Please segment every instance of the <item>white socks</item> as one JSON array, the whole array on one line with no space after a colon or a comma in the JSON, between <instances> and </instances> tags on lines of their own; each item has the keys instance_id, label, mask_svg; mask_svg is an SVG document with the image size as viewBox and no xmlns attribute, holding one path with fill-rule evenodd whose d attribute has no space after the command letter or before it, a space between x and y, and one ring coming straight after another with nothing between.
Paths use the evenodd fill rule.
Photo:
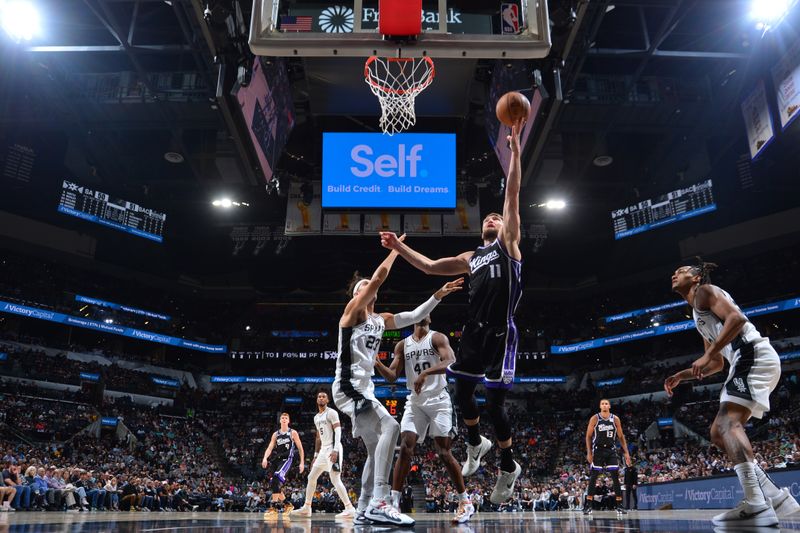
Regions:
<instances>
[{"instance_id":1,"label":"white socks","mask_svg":"<svg viewBox=\"0 0 800 533\"><path fill-rule=\"evenodd\" d=\"M773 483L769 477L758 464L758 463L754 461L754 467L758 481L762 489L765 496L769 498L775 498L779 496L781 492L781 489Z\"/></svg>"},{"instance_id":2,"label":"white socks","mask_svg":"<svg viewBox=\"0 0 800 533\"><path fill-rule=\"evenodd\" d=\"M765 505L766 501L757 476L754 463L750 462L744 462L734 466L734 468L744 491L744 498L750 505Z\"/></svg>"},{"instance_id":3,"label":"white socks","mask_svg":"<svg viewBox=\"0 0 800 533\"><path fill-rule=\"evenodd\" d=\"M463 502L469 503L469 497L467 492L465 490L464 492L459 494L458 496L459 496L460 501L465 501Z\"/></svg>"},{"instance_id":4,"label":"white socks","mask_svg":"<svg viewBox=\"0 0 800 533\"><path fill-rule=\"evenodd\" d=\"M391 491L391 503L395 508L399 509L400 505L400 501L401 495L400 491L392 490Z\"/></svg>"}]
</instances>

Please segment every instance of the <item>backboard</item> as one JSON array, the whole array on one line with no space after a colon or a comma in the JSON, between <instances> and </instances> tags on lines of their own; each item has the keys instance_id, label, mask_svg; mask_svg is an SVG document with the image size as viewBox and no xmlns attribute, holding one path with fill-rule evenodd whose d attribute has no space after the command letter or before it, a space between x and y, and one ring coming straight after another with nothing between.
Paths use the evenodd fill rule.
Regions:
<instances>
[{"instance_id":1,"label":"backboard","mask_svg":"<svg viewBox=\"0 0 800 533\"><path fill-rule=\"evenodd\" d=\"M485 58L532 59L546 57L551 46L547 0L488 1L484 0L423 0L422 33L414 42L398 42L386 39L378 32L378 0L254 0L249 43L255 55L289 57L382 57Z\"/></svg>"}]
</instances>

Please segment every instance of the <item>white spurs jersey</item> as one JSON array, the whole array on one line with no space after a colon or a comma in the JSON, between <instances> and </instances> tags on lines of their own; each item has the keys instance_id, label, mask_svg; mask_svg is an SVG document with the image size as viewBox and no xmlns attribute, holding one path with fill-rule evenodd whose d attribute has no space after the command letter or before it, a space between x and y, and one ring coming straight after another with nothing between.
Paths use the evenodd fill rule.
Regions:
<instances>
[{"instance_id":1,"label":"white spurs jersey","mask_svg":"<svg viewBox=\"0 0 800 533\"><path fill-rule=\"evenodd\" d=\"M698 331L703 338L711 344L717 339L723 328L724 322L711 311L701 311L693 308L693 317ZM739 335L728 345L721 350L722 355L729 363L733 364L734 360L734 355L745 343L754 344L765 340L749 319L745 323ZM725 291L717 287L724 297L730 301L736 308L740 310L731 296Z\"/></svg>"},{"instance_id":2,"label":"white spurs jersey","mask_svg":"<svg viewBox=\"0 0 800 533\"><path fill-rule=\"evenodd\" d=\"M414 383L419 375L425 370L439 363L441 359L432 342L434 331L429 331L427 335L418 341L414 339L413 335L404 338L404 352L405 372L407 380L407 387L411 392L410 399L423 398L430 398L439 394L447 387L446 374L439 374L428 376L419 395L414 392Z\"/></svg>"},{"instance_id":3,"label":"white spurs jersey","mask_svg":"<svg viewBox=\"0 0 800 533\"><path fill-rule=\"evenodd\" d=\"M340 420L337 411L327 407L325 410L319 413L314 416L314 423L320 438L322 448L323 447L332 447L334 444L334 425L339 424Z\"/></svg>"},{"instance_id":4,"label":"white spurs jersey","mask_svg":"<svg viewBox=\"0 0 800 533\"><path fill-rule=\"evenodd\" d=\"M355 326L339 328L338 353L336 367L335 380L345 388L350 385L362 393L372 387L371 377L374 373L375 358L380 347L381 340L385 327L384 319L378 314L369 315L365 321Z\"/></svg>"}]
</instances>

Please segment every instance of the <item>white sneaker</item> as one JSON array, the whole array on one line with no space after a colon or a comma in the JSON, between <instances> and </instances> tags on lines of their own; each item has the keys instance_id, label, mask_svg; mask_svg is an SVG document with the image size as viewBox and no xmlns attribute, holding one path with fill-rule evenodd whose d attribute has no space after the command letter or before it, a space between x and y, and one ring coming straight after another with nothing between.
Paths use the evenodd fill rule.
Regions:
<instances>
[{"instance_id":1,"label":"white sneaker","mask_svg":"<svg viewBox=\"0 0 800 533\"><path fill-rule=\"evenodd\" d=\"M297 509L290 511L289 515L292 517L312 517L312 510L311 506L304 505Z\"/></svg>"},{"instance_id":2,"label":"white sneaker","mask_svg":"<svg viewBox=\"0 0 800 533\"><path fill-rule=\"evenodd\" d=\"M723 526L736 528L747 527L776 527L779 523L778 518L773 508L768 504L752 505L743 499L738 506L730 510L715 516L712 521L715 526Z\"/></svg>"},{"instance_id":3,"label":"white sneaker","mask_svg":"<svg viewBox=\"0 0 800 533\"><path fill-rule=\"evenodd\" d=\"M799 511L800 511L800 504L795 499L788 488L782 488L779 496L770 499L773 508L776 514L780 518L785 518Z\"/></svg>"},{"instance_id":4,"label":"white sneaker","mask_svg":"<svg viewBox=\"0 0 800 533\"><path fill-rule=\"evenodd\" d=\"M515 468L513 472L506 472L500 469L494 489L490 496L490 500L493 504L498 505L508 500L512 495L515 482L521 473L521 466L514 460Z\"/></svg>"},{"instance_id":5,"label":"white sneaker","mask_svg":"<svg viewBox=\"0 0 800 533\"><path fill-rule=\"evenodd\" d=\"M385 500L375 498L370 503L365 512L365 517L370 520L377 523L401 526L411 526L415 524L414 520L406 515L401 513Z\"/></svg>"},{"instance_id":6,"label":"white sneaker","mask_svg":"<svg viewBox=\"0 0 800 533\"><path fill-rule=\"evenodd\" d=\"M374 522L366 517L365 512L356 511L355 517L353 519L353 525L370 525Z\"/></svg>"},{"instance_id":7,"label":"white sneaker","mask_svg":"<svg viewBox=\"0 0 800 533\"><path fill-rule=\"evenodd\" d=\"M459 506L457 510L455 515L452 520L453 523L462 524L468 521L475 512L473 504L468 501L460 501Z\"/></svg>"},{"instance_id":8,"label":"white sneaker","mask_svg":"<svg viewBox=\"0 0 800 533\"><path fill-rule=\"evenodd\" d=\"M481 437L481 442L478 446L467 445L467 459L462 466L462 476L467 477L472 475L476 472L480 465L481 460L492 447L492 442L488 439L482 436Z\"/></svg>"},{"instance_id":9,"label":"white sneaker","mask_svg":"<svg viewBox=\"0 0 800 533\"><path fill-rule=\"evenodd\" d=\"M335 519L354 519L356 516L356 509L352 506L348 506L341 512L335 515Z\"/></svg>"}]
</instances>

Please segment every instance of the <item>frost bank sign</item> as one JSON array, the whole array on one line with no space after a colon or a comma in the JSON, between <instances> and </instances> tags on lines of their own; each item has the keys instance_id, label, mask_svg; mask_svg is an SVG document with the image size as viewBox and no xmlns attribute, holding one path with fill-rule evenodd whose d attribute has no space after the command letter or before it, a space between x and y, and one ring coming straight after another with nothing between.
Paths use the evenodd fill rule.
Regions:
<instances>
[{"instance_id":1,"label":"frost bank sign","mask_svg":"<svg viewBox=\"0 0 800 533\"><path fill-rule=\"evenodd\" d=\"M743 497L743 492L736 476L721 476L690 481L686 481L644 485L640 485L636 491L640 510L654 510L669 504L675 509L722 509L735 507ZM777 485L789 487L796 500L800 495L800 470L782 471L778 470L769 472L770 476Z\"/></svg>"},{"instance_id":2,"label":"frost bank sign","mask_svg":"<svg viewBox=\"0 0 800 533\"><path fill-rule=\"evenodd\" d=\"M289 10L289 14L293 16L308 16L312 18L312 31L327 33L353 33L355 25L355 12L352 5L323 5L294 4ZM492 14L488 12L479 12L467 13L458 8L451 7L447 9L446 15L447 31L451 33L492 34ZM362 7L361 14L362 30L377 30L379 19L379 12L376 1L375 6ZM422 9L422 29L427 30L438 30L440 17L438 11Z\"/></svg>"},{"instance_id":3,"label":"frost bank sign","mask_svg":"<svg viewBox=\"0 0 800 533\"><path fill-rule=\"evenodd\" d=\"M455 134L398 134L394 135L355 133L323 133L323 169L322 202L323 208L352 208L455 209Z\"/></svg>"}]
</instances>

